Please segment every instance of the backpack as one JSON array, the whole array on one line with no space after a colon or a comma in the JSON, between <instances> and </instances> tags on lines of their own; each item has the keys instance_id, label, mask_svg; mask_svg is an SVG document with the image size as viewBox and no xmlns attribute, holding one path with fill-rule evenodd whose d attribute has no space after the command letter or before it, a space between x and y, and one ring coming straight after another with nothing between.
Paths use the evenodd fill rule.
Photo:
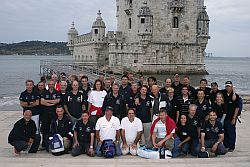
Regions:
<instances>
[{"instance_id":1,"label":"backpack","mask_svg":"<svg viewBox=\"0 0 250 167\"><path fill-rule=\"evenodd\" d=\"M243 101L242 97L239 97L239 99L238 103L239 109L238 116L241 116L241 113L243 109Z\"/></svg>"},{"instance_id":2,"label":"backpack","mask_svg":"<svg viewBox=\"0 0 250 167\"><path fill-rule=\"evenodd\" d=\"M60 155L64 153L64 150L63 139L60 134L54 134L50 139L50 147L52 154L56 155Z\"/></svg>"},{"instance_id":3,"label":"backpack","mask_svg":"<svg viewBox=\"0 0 250 167\"><path fill-rule=\"evenodd\" d=\"M115 155L115 144L114 144L112 139L107 139L109 140L104 140L102 144L101 149L102 153L105 158L113 158Z\"/></svg>"},{"instance_id":4,"label":"backpack","mask_svg":"<svg viewBox=\"0 0 250 167\"><path fill-rule=\"evenodd\" d=\"M243 101L242 97L239 97L238 106L239 106L238 117L237 119L240 124L241 122L241 121L239 117L241 117L241 115L243 108Z\"/></svg>"}]
</instances>

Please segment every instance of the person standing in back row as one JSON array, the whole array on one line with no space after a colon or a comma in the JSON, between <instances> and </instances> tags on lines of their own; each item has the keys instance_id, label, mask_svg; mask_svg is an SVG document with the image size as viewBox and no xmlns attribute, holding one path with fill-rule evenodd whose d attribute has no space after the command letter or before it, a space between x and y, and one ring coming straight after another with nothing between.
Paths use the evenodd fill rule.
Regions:
<instances>
[{"instance_id":1,"label":"person standing in back row","mask_svg":"<svg viewBox=\"0 0 250 167\"><path fill-rule=\"evenodd\" d=\"M234 90L233 85L231 81L227 81L225 84L225 90L221 91L223 92L225 109L226 116L224 122L225 136L224 143L229 152L233 152L235 148L236 136L236 123L238 118L239 110L239 95L234 92Z\"/></svg>"},{"instance_id":2,"label":"person standing in back row","mask_svg":"<svg viewBox=\"0 0 250 167\"><path fill-rule=\"evenodd\" d=\"M79 89L78 82L79 81L73 81L72 85L72 89L71 92L68 93L65 100L65 104L64 107L66 112L70 118L73 125L75 125L76 121L81 119L82 111L86 110L86 107L84 103L83 94L79 92L78 87Z\"/></svg>"}]
</instances>

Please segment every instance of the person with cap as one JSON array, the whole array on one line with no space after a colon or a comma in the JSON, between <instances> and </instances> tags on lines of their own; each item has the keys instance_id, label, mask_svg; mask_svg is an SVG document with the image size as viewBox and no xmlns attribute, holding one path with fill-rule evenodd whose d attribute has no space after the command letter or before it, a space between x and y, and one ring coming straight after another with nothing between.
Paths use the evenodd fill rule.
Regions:
<instances>
[{"instance_id":1,"label":"person with cap","mask_svg":"<svg viewBox=\"0 0 250 167\"><path fill-rule=\"evenodd\" d=\"M61 155L64 153L68 153L69 149L70 150L73 139L72 127L73 127L72 123L70 119L67 115L64 114L65 112L62 105L58 105L56 109L56 118L52 120L51 124L50 125L50 136L49 138L54 136L55 134L59 134L63 139L64 151ZM48 145L49 147L49 143L47 143L46 150L49 150Z\"/></svg>"},{"instance_id":2,"label":"person with cap","mask_svg":"<svg viewBox=\"0 0 250 167\"><path fill-rule=\"evenodd\" d=\"M175 97L177 97L181 95L181 89L183 85L180 81L180 77L179 74L175 74L173 80L174 80L172 84L171 85L172 88L174 88L175 95L174 93Z\"/></svg>"},{"instance_id":3,"label":"person with cap","mask_svg":"<svg viewBox=\"0 0 250 167\"><path fill-rule=\"evenodd\" d=\"M22 118L15 123L13 128L10 133L8 137L8 143L10 143L14 148L14 153L16 154L20 154L21 151L28 151L28 153L36 153L38 149L40 142L40 138L37 138L36 136L36 132L37 130L35 122L31 119L32 115L32 111L30 110L25 110L23 113L23 118Z\"/></svg>"},{"instance_id":4,"label":"person with cap","mask_svg":"<svg viewBox=\"0 0 250 167\"><path fill-rule=\"evenodd\" d=\"M233 152L235 148L236 136L236 123L238 118L239 110L239 95L235 93L235 92L232 81L227 81L225 84L225 89L221 92L223 92L225 109L226 116L224 122L225 134L225 138L224 143L229 152Z\"/></svg>"},{"instance_id":5,"label":"person with cap","mask_svg":"<svg viewBox=\"0 0 250 167\"><path fill-rule=\"evenodd\" d=\"M211 85L211 89L210 93L209 98L211 105L214 103L215 103L217 93L221 92L218 87L218 86L217 82L212 82Z\"/></svg>"},{"instance_id":6,"label":"person with cap","mask_svg":"<svg viewBox=\"0 0 250 167\"><path fill-rule=\"evenodd\" d=\"M82 154L86 154L89 156L93 157L94 155L94 148L95 126L93 122L89 121L89 113L86 111L84 111L83 110L81 118L83 119L77 121L75 126L74 129L74 142L72 152L72 156L77 156Z\"/></svg>"},{"instance_id":7,"label":"person with cap","mask_svg":"<svg viewBox=\"0 0 250 167\"><path fill-rule=\"evenodd\" d=\"M137 155L137 151L139 144L139 140L141 139L143 128L141 120L135 116L135 111L133 108L129 108L131 109L128 109L128 113L127 117L124 117L121 122L121 126L122 130L121 131L122 143L121 145L122 149L122 153L123 155L127 155L129 153L132 155Z\"/></svg>"},{"instance_id":8,"label":"person with cap","mask_svg":"<svg viewBox=\"0 0 250 167\"><path fill-rule=\"evenodd\" d=\"M211 152L215 153L216 157L218 155L223 155L227 152L225 147L223 143L224 137L224 129L222 125L219 121L216 120L217 118L216 112L214 111L210 111L209 116L209 120L204 123L201 128L201 152L205 152L207 148L211 148Z\"/></svg>"},{"instance_id":9,"label":"person with cap","mask_svg":"<svg viewBox=\"0 0 250 167\"><path fill-rule=\"evenodd\" d=\"M111 139L115 145L115 154L118 156L122 155L121 149L120 146L120 130L121 128L120 121L117 117L113 116L113 108L109 106L107 106L107 107L105 110L105 115L97 120L96 127L96 142L97 140L96 152L97 156L102 156L102 152L101 148L102 144L105 140L109 140Z\"/></svg>"}]
</instances>

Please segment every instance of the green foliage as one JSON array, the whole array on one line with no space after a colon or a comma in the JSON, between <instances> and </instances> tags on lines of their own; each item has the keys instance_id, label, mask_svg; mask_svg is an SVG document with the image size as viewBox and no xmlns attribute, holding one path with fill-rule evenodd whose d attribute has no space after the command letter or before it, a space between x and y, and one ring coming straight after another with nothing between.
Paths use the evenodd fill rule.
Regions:
<instances>
[{"instance_id":1,"label":"green foliage","mask_svg":"<svg viewBox=\"0 0 250 167\"><path fill-rule=\"evenodd\" d=\"M0 55L10 55L14 54L25 55L46 55L65 54L70 54L70 53L67 46L65 45L68 43L64 42L52 42L44 41L46 42L40 41L26 41L24 42L8 44L0 43Z\"/></svg>"}]
</instances>

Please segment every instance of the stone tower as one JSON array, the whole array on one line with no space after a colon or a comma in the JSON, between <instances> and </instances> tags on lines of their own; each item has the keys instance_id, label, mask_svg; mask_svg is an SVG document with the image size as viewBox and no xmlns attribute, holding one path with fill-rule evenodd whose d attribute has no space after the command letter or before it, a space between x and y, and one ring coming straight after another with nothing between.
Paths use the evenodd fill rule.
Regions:
<instances>
[{"instance_id":1,"label":"stone tower","mask_svg":"<svg viewBox=\"0 0 250 167\"><path fill-rule=\"evenodd\" d=\"M93 24L90 32L79 36L73 25L68 33L68 46L74 58L79 64L93 68L106 69L114 72L127 70L136 72L149 73L185 73L189 74L193 73L198 74L202 74L206 73L204 61L205 51L209 37L209 18L204 5L204 0L116 0L117 12L117 31L108 31L106 34L106 27L99 11L96 19Z\"/></svg>"},{"instance_id":2,"label":"stone tower","mask_svg":"<svg viewBox=\"0 0 250 167\"><path fill-rule=\"evenodd\" d=\"M68 38L67 45L69 48L69 52L70 50L71 54L73 54L74 46L74 39L78 36L78 32L75 28L74 23L73 21L71 27L69 30L67 36L68 34Z\"/></svg>"}]
</instances>

